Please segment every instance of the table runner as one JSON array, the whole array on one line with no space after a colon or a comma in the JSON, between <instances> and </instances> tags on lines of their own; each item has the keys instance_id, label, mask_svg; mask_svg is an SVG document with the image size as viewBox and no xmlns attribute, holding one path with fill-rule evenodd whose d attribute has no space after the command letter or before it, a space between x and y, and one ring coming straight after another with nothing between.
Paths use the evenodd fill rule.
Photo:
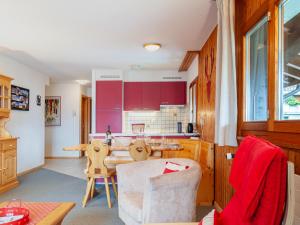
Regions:
<instances>
[{"instance_id":1,"label":"table runner","mask_svg":"<svg viewBox=\"0 0 300 225\"><path fill-rule=\"evenodd\" d=\"M57 208L62 203L54 202L22 202L20 206L29 210L29 217L30 219L28 224L26 225L35 225L41 221L43 219L51 212ZM13 202L8 206L13 207L19 207L19 202Z\"/></svg>"}]
</instances>

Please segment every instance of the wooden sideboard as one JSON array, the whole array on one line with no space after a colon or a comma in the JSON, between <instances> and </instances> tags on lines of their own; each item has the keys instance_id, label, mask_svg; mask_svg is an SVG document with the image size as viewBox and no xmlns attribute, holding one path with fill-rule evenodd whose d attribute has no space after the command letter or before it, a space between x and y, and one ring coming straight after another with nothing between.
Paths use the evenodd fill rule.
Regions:
<instances>
[{"instance_id":1,"label":"wooden sideboard","mask_svg":"<svg viewBox=\"0 0 300 225\"><path fill-rule=\"evenodd\" d=\"M4 192L8 190L17 186L18 185L17 174L17 138L0 138L0 193Z\"/></svg>"},{"instance_id":2,"label":"wooden sideboard","mask_svg":"<svg viewBox=\"0 0 300 225\"><path fill-rule=\"evenodd\" d=\"M162 158L188 158L196 161L200 164L202 172L202 176L200 184L198 191L197 201L197 205L204 205L209 206L213 205L214 197L214 144L212 143L201 140L183 139L178 139L179 144L182 145L183 149L182 151L173 151L171 150L162 152Z\"/></svg>"}]
</instances>

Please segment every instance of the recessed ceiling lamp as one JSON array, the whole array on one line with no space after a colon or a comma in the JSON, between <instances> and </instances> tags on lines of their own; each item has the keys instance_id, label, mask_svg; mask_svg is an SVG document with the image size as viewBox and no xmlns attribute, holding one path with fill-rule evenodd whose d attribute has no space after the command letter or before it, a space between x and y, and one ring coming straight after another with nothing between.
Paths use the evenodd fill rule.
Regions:
<instances>
[{"instance_id":1,"label":"recessed ceiling lamp","mask_svg":"<svg viewBox=\"0 0 300 225\"><path fill-rule=\"evenodd\" d=\"M85 85L90 83L90 80L74 80L81 85Z\"/></svg>"},{"instance_id":2,"label":"recessed ceiling lamp","mask_svg":"<svg viewBox=\"0 0 300 225\"><path fill-rule=\"evenodd\" d=\"M148 51L153 52L154 52L160 49L161 48L161 44L157 43L147 43L142 46Z\"/></svg>"}]
</instances>

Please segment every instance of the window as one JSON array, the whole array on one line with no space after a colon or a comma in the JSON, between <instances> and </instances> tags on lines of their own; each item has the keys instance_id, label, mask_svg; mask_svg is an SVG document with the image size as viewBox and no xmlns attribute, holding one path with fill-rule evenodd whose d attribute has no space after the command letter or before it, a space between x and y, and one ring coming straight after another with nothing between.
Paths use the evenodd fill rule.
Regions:
<instances>
[{"instance_id":1,"label":"window","mask_svg":"<svg viewBox=\"0 0 300 225\"><path fill-rule=\"evenodd\" d=\"M189 104L190 118L190 122L196 124L196 116L197 111L196 107L197 103L196 104L197 88L197 77L191 84L189 88Z\"/></svg>"},{"instance_id":2,"label":"window","mask_svg":"<svg viewBox=\"0 0 300 225\"><path fill-rule=\"evenodd\" d=\"M246 121L263 121L267 120L268 116L268 89L267 68L267 64L268 60L267 55L268 54L267 49L267 17L266 17L257 24L257 25L246 34L246 87Z\"/></svg>"},{"instance_id":3,"label":"window","mask_svg":"<svg viewBox=\"0 0 300 225\"><path fill-rule=\"evenodd\" d=\"M300 119L300 0L288 0L282 2L279 8L279 70L278 88L279 86L278 97L279 101L278 108L278 116L280 120L291 120Z\"/></svg>"}]
</instances>

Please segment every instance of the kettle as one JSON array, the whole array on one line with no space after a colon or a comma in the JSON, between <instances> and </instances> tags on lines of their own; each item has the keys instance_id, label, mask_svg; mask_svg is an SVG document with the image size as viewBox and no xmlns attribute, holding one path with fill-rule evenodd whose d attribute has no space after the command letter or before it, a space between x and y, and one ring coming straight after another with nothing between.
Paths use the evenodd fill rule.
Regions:
<instances>
[{"instance_id":1,"label":"kettle","mask_svg":"<svg viewBox=\"0 0 300 225\"><path fill-rule=\"evenodd\" d=\"M194 131L193 127L193 123L188 123L187 128L187 133L193 133L193 129Z\"/></svg>"}]
</instances>

